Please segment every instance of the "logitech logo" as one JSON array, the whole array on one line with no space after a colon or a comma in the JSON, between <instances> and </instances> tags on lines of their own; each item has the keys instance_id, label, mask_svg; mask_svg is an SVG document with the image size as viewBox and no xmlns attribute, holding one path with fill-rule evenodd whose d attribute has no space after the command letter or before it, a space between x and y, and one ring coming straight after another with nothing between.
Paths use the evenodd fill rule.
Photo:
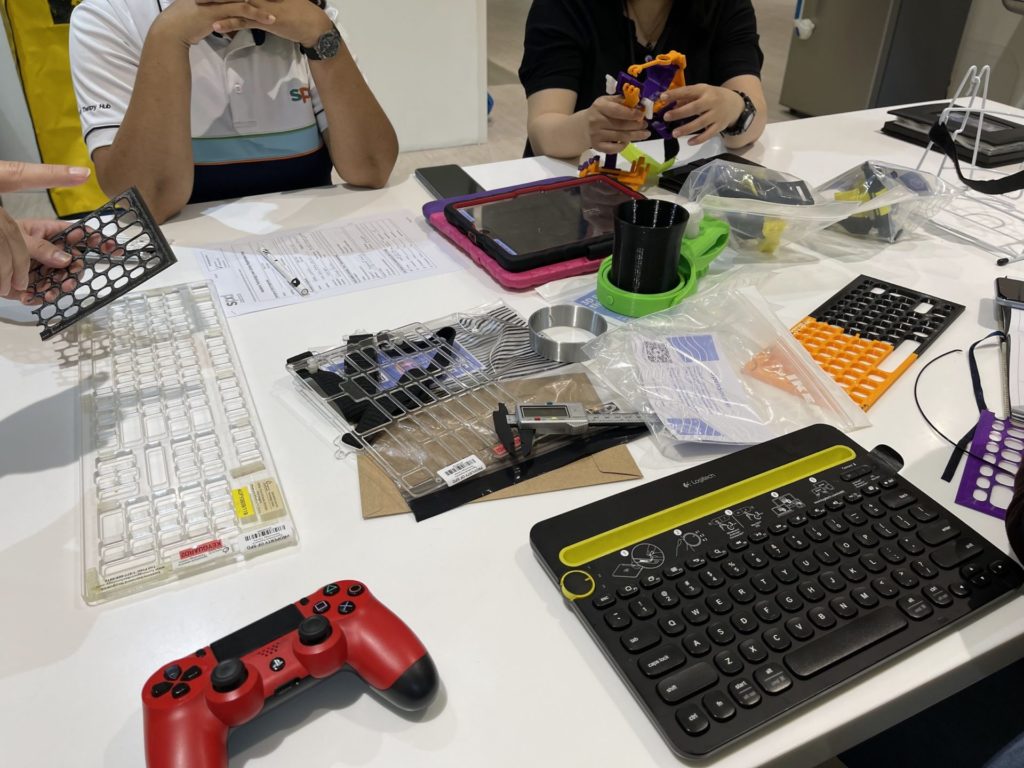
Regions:
<instances>
[{"instance_id":1,"label":"logitech logo","mask_svg":"<svg viewBox=\"0 0 1024 768\"><path fill-rule=\"evenodd\" d=\"M684 481L682 484L684 488L688 488L693 485L697 485L714 478L717 474L710 473L688 481Z\"/></svg>"},{"instance_id":2,"label":"logitech logo","mask_svg":"<svg viewBox=\"0 0 1024 768\"><path fill-rule=\"evenodd\" d=\"M304 103L311 100L311 93L309 88L305 86L298 88L294 88L289 91L290 95L291 101Z\"/></svg>"}]
</instances>

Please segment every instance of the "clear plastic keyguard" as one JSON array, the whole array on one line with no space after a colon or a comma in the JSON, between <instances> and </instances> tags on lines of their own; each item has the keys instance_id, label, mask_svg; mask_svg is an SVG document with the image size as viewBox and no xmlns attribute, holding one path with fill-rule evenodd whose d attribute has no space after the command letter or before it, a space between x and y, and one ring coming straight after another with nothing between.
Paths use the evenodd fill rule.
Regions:
<instances>
[{"instance_id":1,"label":"clear plastic keyguard","mask_svg":"<svg viewBox=\"0 0 1024 768\"><path fill-rule=\"evenodd\" d=\"M79 374L82 397L82 455L84 594L87 603L97 603L297 542L294 528L224 319L208 284L199 283L134 293L78 324Z\"/></svg>"}]
</instances>

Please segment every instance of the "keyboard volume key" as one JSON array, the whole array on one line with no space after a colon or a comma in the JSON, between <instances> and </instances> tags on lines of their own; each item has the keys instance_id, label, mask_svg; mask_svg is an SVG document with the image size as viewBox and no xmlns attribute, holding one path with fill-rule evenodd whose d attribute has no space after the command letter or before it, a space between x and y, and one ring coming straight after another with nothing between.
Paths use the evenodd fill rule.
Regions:
<instances>
[{"instance_id":1,"label":"keyboard volume key","mask_svg":"<svg viewBox=\"0 0 1024 768\"><path fill-rule=\"evenodd\" d=\"M894 608L884 607L850 621L839 628L803 645L785 656L785 663L798 678L807 679L905 629L909 623Z\"/></svg>"},{"instance_id":2,"label":"keyboard volume key","mask_svg":"<svg viewBox=\"0 0 1024 768\"><path fill-rule=\"evenodd\" d=\"M701 662L680 671L673 673L660 681L657 685L658 693L665 702L669 704L677 703L714 685L718 681L719 676L715 669L706 663Z\"/></svg>"}]
</instances>

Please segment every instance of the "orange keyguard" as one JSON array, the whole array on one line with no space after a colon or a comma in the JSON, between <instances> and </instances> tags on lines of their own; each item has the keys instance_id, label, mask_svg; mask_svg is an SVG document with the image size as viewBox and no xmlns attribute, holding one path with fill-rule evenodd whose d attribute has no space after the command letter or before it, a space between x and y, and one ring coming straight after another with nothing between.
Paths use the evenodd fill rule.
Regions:
<instances>
[{"instance_id":1,"label":"orange keyguard","mask_svg":"<svg viewBox=\"0 0 1024 768\"><path fill-rule=\"evenodd\" d=\"M878 367L895 348L885 341L874 341L846 333L844 329L807 317L790 330L794 336L828 375L838 383L863 410L869 409L875 402L906 370L917 358L916 354L909 355L894 371L883 371ZM754 357L746 367L746 372L763 381L799 395L791 381L787 377L770 349Z\"/></svg>"}]
</instances>

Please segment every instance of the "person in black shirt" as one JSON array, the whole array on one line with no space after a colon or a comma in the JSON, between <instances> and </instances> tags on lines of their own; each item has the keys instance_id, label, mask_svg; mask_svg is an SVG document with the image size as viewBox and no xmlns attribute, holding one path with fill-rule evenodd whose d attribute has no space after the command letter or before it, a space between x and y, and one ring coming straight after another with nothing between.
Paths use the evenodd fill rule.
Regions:
<instances>
[{"instance_id":1,"label":"person in black shirt","mask_svg":"<svg viewBox=\"0 0 1024 768\"><path fill-rule=\"evenodd\" d=\"M689 144L700 144L725 131L724 143L733 149L754 142L764 129L766 105L759 74L764 57L759 49L755 15L750 0L533 0L526 24L524 53L519 75L528 96L528 154L536 152L557 157L576 157L589 147L608 153L620 152L629 142L650 138L641 110L626 107L621 98L606 95L606 75L614 76L649 57L675 49L686 56L685 87L668 92L665 99L676 103L664 116L670 121L694 118L674 130L677 137L689 136Z\"/></svg>"}]
</instances>

